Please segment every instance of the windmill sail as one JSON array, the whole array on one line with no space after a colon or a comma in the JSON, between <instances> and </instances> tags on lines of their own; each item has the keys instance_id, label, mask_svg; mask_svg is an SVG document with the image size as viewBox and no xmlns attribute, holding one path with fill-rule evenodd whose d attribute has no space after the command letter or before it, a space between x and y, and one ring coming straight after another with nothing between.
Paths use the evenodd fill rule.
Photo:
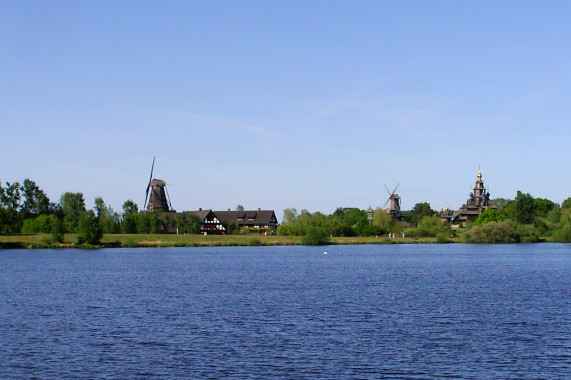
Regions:
<instances>
[{"instance_id":1,"label":"windmill sail","mask_svg":"<svg viewBox=\"0 0 571 380\"><path fill-rule=\"evenodd\" d=\"M154 179L153 176L155 158L154 156L149 180L146 191L145 206L146 210L151 211L156 211L160 210L167 211L172 211L172 207L168 193L166 189L166 185L165 181L158 179Z\"/></svg>"},{"instance_id":2,"label":"windmill sail","mask_svg":"<svg viewBox=\"0 0 571 380\"><path fill-rule=\"evenodd\" d=\"M155 160L155 157L153 157L153 161L151 170L148 185L146 191L146 196L145 200L144 205L147 205L147 203L150 187L151 189L151 185L153 173Z\"/></svg>"},{"instance_id":3,"label":"windmill sail","mask_svg":"<svg viewBox=\"0 0 571 380\"><path fill-rule=\"evenodd\" d=\"M385 183L385 187L389 196L384 205L383 208L390 202L389 208L387 210L388 213L390 213L394 220L399 218L400 210L400 197L396 192L399 186L400 186L400 182L394 189L392 192L389 189Z\"/></svg>"}]
</instances>

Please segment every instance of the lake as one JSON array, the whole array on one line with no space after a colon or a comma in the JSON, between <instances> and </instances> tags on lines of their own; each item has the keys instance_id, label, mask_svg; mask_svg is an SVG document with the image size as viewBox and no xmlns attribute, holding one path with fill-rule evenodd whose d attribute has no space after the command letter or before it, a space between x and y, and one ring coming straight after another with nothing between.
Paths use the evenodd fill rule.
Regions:
<instances>
[{"instance_id":1,"label":"lake","mask_svg":"<svg viewBox=\"0 0 571 380\"><path fill-rule=\"evenodd\" d=\"M449 244L445 245L380 245L308 247L247 247L73 250L0 250L0 378L211 378L359 379L364 378L571 378L571 248L570 244L486 245Z\"/></svg>"}]
</instances>

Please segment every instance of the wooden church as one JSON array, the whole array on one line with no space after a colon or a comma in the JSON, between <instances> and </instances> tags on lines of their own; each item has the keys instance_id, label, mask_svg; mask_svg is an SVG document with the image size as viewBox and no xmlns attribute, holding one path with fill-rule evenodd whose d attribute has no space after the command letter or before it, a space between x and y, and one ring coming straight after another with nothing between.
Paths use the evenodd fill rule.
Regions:
<instances>
[{"instance_id":1,"label":"wooden church","mask_svg":"<svg viewBox=\"0 0 571 380\"><path fill-rule=\"evenodd\" d=\"M476 219L485 209L497 209L497 207L490 198L490 193L485 189L484 182L482 179L482 175L481 171L478 171L477 178L473 190L469 195L469 197L465 205L452 215L451 221L456 224L461 222L472 221Z\"/></svg>"}]
</instances>

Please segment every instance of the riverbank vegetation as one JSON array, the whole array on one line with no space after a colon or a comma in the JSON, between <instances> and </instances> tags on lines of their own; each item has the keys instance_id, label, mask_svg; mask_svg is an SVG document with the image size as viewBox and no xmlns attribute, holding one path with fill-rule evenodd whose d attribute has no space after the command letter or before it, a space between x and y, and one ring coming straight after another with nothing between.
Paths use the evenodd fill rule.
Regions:
<instances>
[{"instance_id":1,"label":"riverbank vegetation","mask_svg":"<svg viewBox=\"0 0 571 380\"><path fill-rule=\"evenodd\" d=\"M521 192L512 200L499 198L494 201L499 209L488 209L472 222L452 226L425 202L416 204L411 210L402 211L399 220L395 221L385 210L379 208L369 213L358 208L339 207L330 215L291 208L284 210L282 223L268 236L259 234L254 229L241 229L234 225L226 226L229 235L208 236L200 235L201 223L196 214L188 212L178 214L173 218L165 213L153 212L140 212L137 204L130 200L124 202L121 213L115 211L100 197L95 198L93 209L87 209L82 193L65 192L57 202L51 202L45 193L31 179L26 179L21 183L0 184L0 247L78 247L115 246L119 247L174 246L263 245L292 245L419 243L441 243L456 242L479 243L527 243L543 241L554 242L571 242L571 198L567 198L561 205L547 199L537 198ZM174 228L179 234L168 234Z\"/></svg>"},{"instance_id":2,"label":"riverbank vegetation","mask_svg":"<svg viewBox=\"0 0 571 380\"><path fill-rule=\"evenodd\" d=\"M83 244L78 244L78 234L66 234L63 242L57 242L52 239L51 234L39 233L37 234L24 234L0 235L0 248L53 248L57 249L68 248L112 248L179 247L209 247L232 246L268 246L311 245L304 241L304 236L256 235L211 235L189 234L185 235L167 234L106 234L97 245ZM388 244L422 244L437 243L436 238L417 238L419 239L397 237L393 238L383 237L328 237L327 244L336 245ZM462 242L459 238L451 239L456 242Z\"/></svg>"}]
</instances>

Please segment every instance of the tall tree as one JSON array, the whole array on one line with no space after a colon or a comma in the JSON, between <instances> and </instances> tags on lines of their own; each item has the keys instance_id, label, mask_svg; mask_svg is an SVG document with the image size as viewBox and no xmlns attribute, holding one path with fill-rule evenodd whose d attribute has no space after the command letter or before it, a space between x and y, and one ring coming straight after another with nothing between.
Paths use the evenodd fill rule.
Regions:
<instances>
[{"instance_id":1,"label":"tall tree","mask_svg":"<svg viewBox=\"0 0 571 380\"><path fill-rule=\"evenodd\" d=\"M106 208L104 201L102 197L96 197L94 202L95 204L95 211L97 216L100 217L103 215L101 214L105 214Z\"/></svg>"},{"instance_id":2,"label":"tall tree","mask_svg":"<svg viewBox=\"0 0 571 380\"><path fill-rule=\"evenodd\" d=\"M122 231L125 233L132 234L137 232L137 227L138 207L136 203L132 200L128 200L123 203L122 207L123 211L121 225Z\"/></svg>"},{"instance_id":3,"label":"tall tree","mask_svg":"<svg viewBox=\"0 0 571 380\"><path fill-rule=\"evenodd\" d=\"M60 204L62 211L64 219L64 224L67 232L75 232L78 226L80 217L86 210L84 197L82 193L78 193L66 192L61 196L60 200Z\"/></svg>"},{"instance_id":4,"label":"tall tree","mask_svg":"<svg viewBox=\"0 0 571 380\"><path fill-rule=\"evenodd\" d=\"M411 223L417 225L423 217L427 216L431 216L433 215L433 211L430 205L427 201L422 203L417 203L413 208L411 212L412 212L412 218Z\"/></svg>"},{"instance_id":5,"label":"tall tree","mask_svg":"<svg viewBox=\"0 0 571 380\"><path fill-rule=\"evenodd\" d=\"M297 219L299 215L298 214L297 210L294 208L288 208L283 210L283 223L288 223L292 222Z\"/></svg>"},{"instance_id":6,"label":"tall tree","mask_svg":"<svg viewBox=\"0 0 571 380\"><path fill-rule=\"evenodd\" d=\"M394 222L391 215L382 208L378 208L378 209L374 211L373 218L373 224L380 227L381 230L380 233L381 234L392 232L394 224Z\"/></svg>"},{"instance_id":7,"label":"tall tree","mask_svg":"<svg viewBox=\"0 0 571 380\"><path fill-rule=\"evenodd\" d=\"M134 201L130 200L126 200L123 204L122 207L124 216L126 214L137 214L138 212L138 206Z\"/></svg>"},{"instance_id":8,"label":"tall tree","mask_svg":"<svg viewBox=\"0 0 571 380\"><path fill-rule=\"evenodd\" d=\"M92 209L81 214L78 221L77 234L78 244L82 244L86 243L88 244L95 245L99 244L104 234L99 219L96 215Z\"/></svg>"},{"instance_id":9,"label":"tall tree","mask_svg":"<svg viewBox=\"0 0 571 380\"><path fill-rule=\"evenodd\" d=\"M540 217L545 218L549 212L550 211L555 208L556 204L552 201L548 199L542 198L535 198L534 201L534 210L536 215Z\"/></svg>"},{"instance_id":10,"label":"tall tree","mask_svg":"<svg viewBox=\"0 0 571 380\"><path fill-rule=\"evenodd\" d=\"M175 220L178 231L178 233L183 234L196 234L200 233L201 227L201 221L198 215L192 212L182 212L175 217Z\"/></svg>"},{"instance_id":11,"label":"tall tree","mask_svg":"<svg viewBox=\"0 0 571 380\"><path fill-rule=\"evenodd\" d=\"M95 210L100 223L104 233L119 233L121 229L120 222L120 218L119 214L114 211L111 207L106 205L102 197L96 197L95 202Z\"/></svg>"},{"instance_id":12,"label":"tall tree","mask_svg":"<svg viewBox=\"0 0 571 380\"><path fill-rule=\"evenodd\" d=\"M534 198L528 193L523 193L518 190L516 198L516 221L523 224L532 224L535 216L535 205Z\"/></svg>"},{"instance_id":13,"label":"tall tree","mask_svg":"<svg viewBox=\"0 0 571 380\"><path fill-rule=\"evenodd\" d=\"M25 219L43 214L47 214L49 211L50 201L44 191L39 188L35 182L29 179L25 179L22 184L21 189L23 197L23 201L20 207L20 211L22 214L22 218Z\"/></svg>"},{"instance_id":14,"label":"tall tree","mask_svg":"<svg viewBox=\"0 0 571 380\"><path fill-rule=\"evenodd\" d=\"M5 189L0 185L0 207L3 209L2 214L2 224L0 224L1 233L7 233L9 234L19 232L21 228L21 223L18 211L21 200L20 185L17 181L11 184L7 182Z\"/></svg>"}]
</instances>

